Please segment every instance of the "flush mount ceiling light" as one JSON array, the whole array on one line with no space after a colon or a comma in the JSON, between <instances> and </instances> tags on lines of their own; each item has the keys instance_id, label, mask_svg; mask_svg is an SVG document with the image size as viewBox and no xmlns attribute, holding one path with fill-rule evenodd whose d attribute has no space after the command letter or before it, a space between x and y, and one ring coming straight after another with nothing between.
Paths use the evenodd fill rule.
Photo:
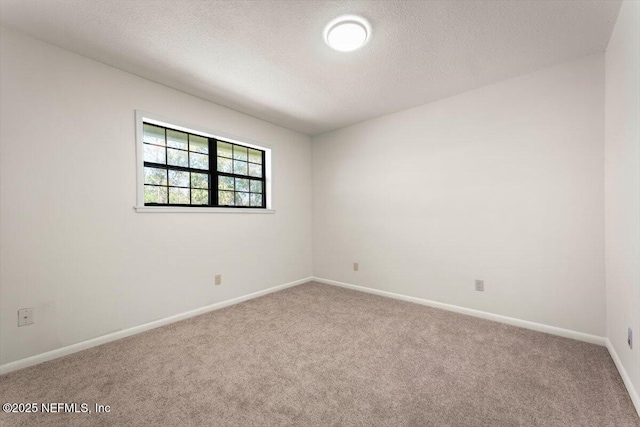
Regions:
<instances>
[{"instance_id":1,"label":"flush mount ceiling light","mask_svg":"<svg viewBox=\"0 0 640 427\"><path fill-rule=\"evenodd\" d=\"M343 52L348 52L353 51L363 46L370 39L371 29L370 25L365 19L358 16L350 15L346 15L338 18L332 21L325 27L324 34L324 38L327 44L334 49Z\"/></svg>"}]
</instances>

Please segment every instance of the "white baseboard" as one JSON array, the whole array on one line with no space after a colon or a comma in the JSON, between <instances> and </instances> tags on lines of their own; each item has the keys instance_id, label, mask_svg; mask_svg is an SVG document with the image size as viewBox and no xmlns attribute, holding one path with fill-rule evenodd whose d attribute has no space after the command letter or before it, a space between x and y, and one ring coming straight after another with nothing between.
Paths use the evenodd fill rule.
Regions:
<instances>
[{"instance_id":1,"label":"white baseboard","mask_svg":"<svg viewBox=\"0 0 640 427\"><path fill-rule=\"evenodd\" d=\"M640 397L634 387L629 376L626 371L615 349L609 339L607 337L606 342L606 346L622 379L625 386L639 416L640 416Z\"/></svg>"},{"instance_id":2,"label":"white baseboard","mask_svg":"<svg viewBox=\"0 0 640 427\"><path fill-rule=\"evenodd\" d=\"M163 326L172 323L226 307L256 298L291 287L306 283L312 280L311 276L302 279L276 286L263 290L213 304L165 318L157 320L138 326L126 329L77 343L36 355L1 365L0 366L0 375L28 367L87 349L113 341Z\"/></svg>"},{"instance_id":3,"label":"white baseboard","mask_svg":"<svg viewBox=\"0 0 640 427\"><path fill-rule=\"evenodd\" d=\"M313 277L314 281L377 295L414 303L458 313L493 321L537 331L599 345L606 346L606 338L598 336L561 328L515 318L463 307L434 301L380 290L322 278L317 277Z\"/></svg>"}]
</instances>

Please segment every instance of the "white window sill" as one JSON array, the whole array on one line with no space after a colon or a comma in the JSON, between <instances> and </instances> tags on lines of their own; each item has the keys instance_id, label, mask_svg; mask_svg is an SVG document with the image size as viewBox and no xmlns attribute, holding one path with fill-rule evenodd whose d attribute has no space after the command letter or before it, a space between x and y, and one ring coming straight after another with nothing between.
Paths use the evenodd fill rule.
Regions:
<instances>
[{"instance_id":1,"label":"white window sill","mask_svg":"<svg viewBox=\"0 0 640 427\"><path fill-rule=\"evenodd\" d=\"M134 209L140 213L219 213L248 214L273 214L277 211L274 209L262 209L240 208L232 208L202 207L204 208L196 207L183 207L161 206L135 206Z\"/></svg>"}]
</instances>

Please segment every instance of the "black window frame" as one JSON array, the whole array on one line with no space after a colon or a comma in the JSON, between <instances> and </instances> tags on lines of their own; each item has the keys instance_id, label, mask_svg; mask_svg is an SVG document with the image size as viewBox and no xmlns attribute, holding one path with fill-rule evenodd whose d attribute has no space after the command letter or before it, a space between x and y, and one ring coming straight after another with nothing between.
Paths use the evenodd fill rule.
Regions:
<instances>
[{"instance_id":1,"label":"black window frame","mask_svg":"<svg viewBox=\"0 0 640 427\"><path fill-rule=\"evenodd\" d=\"M208 136L149 121L142 120L143 132L142 138L143 166L143 195L145 185L167 187L167 203L148 203L143 200L144 207L175 207L212 208L253 209L266 209L267 196L266 173L266 150L255 146L245 145L241 143ZM208 139L208 145L209 169L201 169L168 164L168 148L187 152L187 165L191 164L190 159L191 153L202 154L190 150L189 136L186 150L168 146L167 131L173 131ZM258 163L250 162L248 154L246 159L247 169L247 175L218 171L218 158L223 156L218 156L218 142L229 144L233 147L238 146L250 150L259 151L261 155L261 177L249 176L249 164L258 165ZM171 204L169 188L188 188L190 192L190 200L192 200L191 190L199 189L191 186L191 173L207 174L209 183L208 194L208 204ZM150 145L160 147L160 145L147 143L144 139L144 124L164 129L165 163L148 162L144 160L144 145ZM167 185L148 184L144 183L144 170L147 167L167 170ZM173 170L190 173L190 187L169 186L168 175L169 170ZM261 181L262 191L261 193L239 191L235 190L235 179L243 179ZM246 193L251 204L251 194L262 194L262 206L250 206L235 205L236 193ZM233 191L234 197L234 205L219 205L219 191ZM234 190L219 189L219 180L221 176L234 178ZM232 149L232 155L230 159L233 165L235 160L242 161L234 158Z\"/></svg>"}]
</instances>

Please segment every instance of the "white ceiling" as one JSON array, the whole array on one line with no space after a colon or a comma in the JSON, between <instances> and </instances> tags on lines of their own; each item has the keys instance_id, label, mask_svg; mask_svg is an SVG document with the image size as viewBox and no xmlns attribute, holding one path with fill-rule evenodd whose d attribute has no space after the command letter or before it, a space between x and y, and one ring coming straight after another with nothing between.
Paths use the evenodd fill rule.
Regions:
<instances>
[{"instance_id":1,"label":"white ceiling","mask_svg":"<svg viewBox=\"0 0 640 427\"><path fill-rule=\"evenodd\" d=\"M2 25L160 83L298 131L313 135L436 100L554 64L605 50L620 6L620 1L225 1L188 0L0 0L0 21ZM373 28L371 41L362 49L351 53L336 52L327 47L322 38L324 25L341 14L358 14L368 19Z\"/></svg>"}]
</instances>

